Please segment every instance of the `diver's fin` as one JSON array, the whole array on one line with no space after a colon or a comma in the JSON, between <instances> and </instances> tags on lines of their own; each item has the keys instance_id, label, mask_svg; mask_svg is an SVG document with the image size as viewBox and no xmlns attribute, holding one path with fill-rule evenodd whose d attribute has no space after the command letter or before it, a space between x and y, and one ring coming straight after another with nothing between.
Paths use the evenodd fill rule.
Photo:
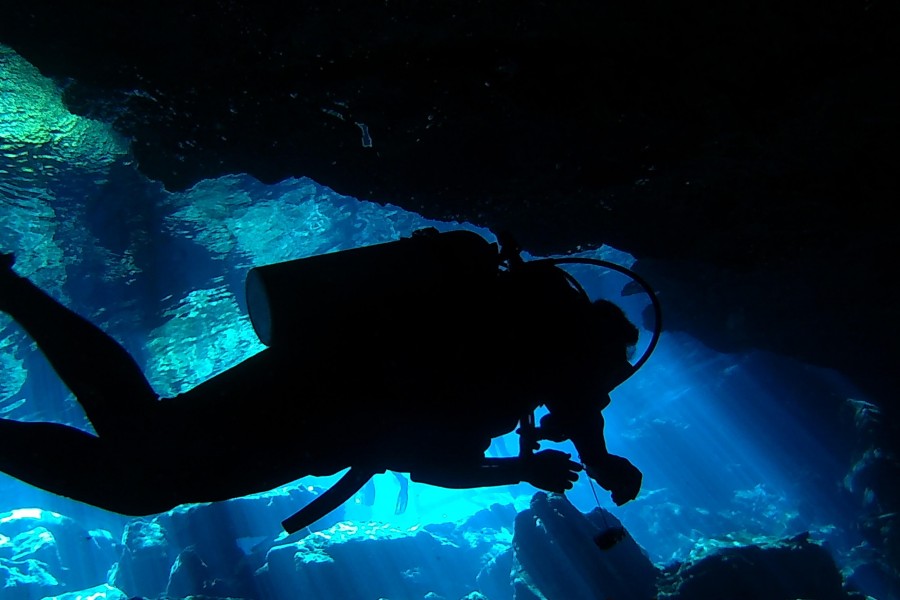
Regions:
<instances>
[{"instance_id":1,"label":"diver's fin","mask_svg":"<svg viewBox=\"0 0 900 600\"><path fill-rule=\"evenodd\" d=\"M325 516L340 506L360 490L373 475L382 471L378 471L366 469L361 469L354 467L349 470L340 480L293 515L282 522L282 526L289 535L310 525L319 519Z\"/></svg>"},{"instance_id":2,"label":"diver's fin","mask_svg":"<svg viewBox=\"0 0 900 600\"><path fill-rule=\"evenodd\" d=\"M399 515L405 513L408 505L408 483L406 479L401 480L397 478L400 483L400 487L395 505L394 515Z\"/></svg>"}]
</instances>

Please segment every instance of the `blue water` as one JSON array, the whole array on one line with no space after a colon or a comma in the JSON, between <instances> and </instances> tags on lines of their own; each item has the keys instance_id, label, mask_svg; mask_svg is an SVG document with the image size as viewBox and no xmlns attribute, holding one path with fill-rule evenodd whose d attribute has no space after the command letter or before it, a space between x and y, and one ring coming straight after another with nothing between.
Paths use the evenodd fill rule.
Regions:
<instances>
[{"instance_id":1,"label":"blue water","mask_svg":"<svg viewBox=\"0 0 900 600\"><path fill-rule=\"evenodd\" d=\"M169 193L139 173L126 143L106 125L69 114L61 104L58 89L8 50L0 51L0 250L17 252L17 268L69 307L96 322L135 355L160 396L173 396L261 350L248 320L243 294L244 276L252 266L395 240L422 227L473 230L493 240L490 232L466 223L437 223L400 209L343 196L306 178L266 186L242 174L205 181L182 193ZM613 393L613 404L605 411L609 450L629 459L644 471L644 488L639 499L619 509L582 477L568 496L579 509L587 512L599 504L618 516L654 562L663 565L705 550L807 532L830 547L841 566L851 564L861 539L855 530L860 510L845 478L866 444L855 436L852 408L866 399L838 374L764 353L723 355L683 333L667 331L646 367ZM448 490L412 483L407 512L394 514L399 481L390 473L375 477L374 505L359 495L344 508L349 528L415 531L426 524L461 520L497 503L524 509L535 490L526 485L495 489ZM0 416L9 419L59 422L90 430L88 421L27 336L4 315L0 315ZM52 495L0 474L0 515L35 515L16 510L44 508L72 518L85 531L107 531L113 543L120 540L128 519ZM593 297L605 296L621 304L636 323L643 324L644 296L620 295L628 280L603 269L572 267L572 271ZM23 560L21 544L13 557L10 540L0 535L0 565ZM628 265L633 261L626 253L605 249L583 255ZM496 456L517 451L518 441L512 433L491 447ZM335 477L302 479L301 486L327 487ZM246 551L268 533L239 540ZM41 595L73 590L47 584ZM648 342L650 323L645 323L638 351ZM495 542L501 550L511 539L501 536ZM25 597L0 590L0 598Z\"/></svg>"}]
</instances>

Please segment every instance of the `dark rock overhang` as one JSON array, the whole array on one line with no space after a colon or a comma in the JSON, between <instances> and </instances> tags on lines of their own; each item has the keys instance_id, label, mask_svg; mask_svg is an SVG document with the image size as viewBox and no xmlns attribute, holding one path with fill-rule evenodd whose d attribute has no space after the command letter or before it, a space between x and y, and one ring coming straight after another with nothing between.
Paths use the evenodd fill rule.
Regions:
<instances>
[{"instance_id":1,"label":"dark rock overhang","mask_svg":"<svg viewBox=\"0 0 900 600\"><path fill-rule=\"evenodd\" d=\"M246 172L266 182L303 175L357 198L394 204L432 218L461 220L514 233L533 254L557 253L609 244L637 256L639 268L663 294L668 329L685 329L720 350L765 349L844 371L883 403L890 402L897 383L898 288L890 256L897 256L896 229L889 210L896 157L898 87L892 72L898 8L886 2L632 3L454 2L196 2L61 3L38 1L3 6L0 39L64 86L71 110L110 121L131 139L141 171L173 191L225 173Z\"/></svg>"}]
</instances>

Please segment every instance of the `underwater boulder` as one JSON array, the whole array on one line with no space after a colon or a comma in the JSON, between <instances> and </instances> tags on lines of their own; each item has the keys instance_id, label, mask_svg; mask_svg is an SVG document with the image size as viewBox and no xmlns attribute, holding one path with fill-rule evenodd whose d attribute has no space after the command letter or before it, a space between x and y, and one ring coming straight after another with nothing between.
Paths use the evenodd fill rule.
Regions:
<instances>
[{"instance_id":1,"label":"underwater boulder","mask_svg":"<svg viewBox=\"0 0 900 600\"><path fill-rule=\"evenodd\" d=\"M515 505L495 503L488 508L480 510L461 523L444 523L427 525L423 528L428 532L450 541L463 548L468 548L479 556L481 565L476 576L477 591L472 594L484 594L491 600L512 600L512 589L510 579L512 567L512 534L517 513Z\"/></svg>"},{"instance_id":2,"label":"underwater boulder","mask_svg":"<svg viewBox=\"0 0 900 600\"><path fill-rule=\"evenodd\" d=\"M34 559L26 559L19 561L0 558L0 596L5 600L31 600L35 598L40 598L62 591L60 583L49 571L46 565Z\"/></svg>"},{"instance_id":3,"label":"underwater boulder","mask_svg":"<svg viewBox=\"0 0 900 600\"><path fill-rule=\"evenodd\" d=\"M22 576L21 581L34 577L43 582L54 580L57 591L82 589L106 582L108 572L119 556L119 548L109 532L102 530L87 530L72 519L54 512L37 509L19 509L0 514L0 557L8 569L19 572ZM49 578L39 573L44 572Z\"/></svg>"},{"instance_id":4,"label":"underwater boulder","mask_svg":"<svg viewBox=\"0 0 900 600\"><path fill-rule=\"evenodd\" d=\"M141 596L156 597L164 592L168 583L168 575L177 553L169 541L165 528L155 522L137 518L126 525L122 540L124 547L121 558L110 574L110 582L130 596Z\"/></svg>"},{"instance_id":5,"label":"underwater boulder","mask_svg":"<svg viewBox=\"0 0 900 600\"><path fill-rule=\"evenodd\" d=\"M512 504L506 504L494 503L489 508L478 511L465 521L462 525L458 527L458 531L468 532L475 530L483 531L490 530L497 530L498 528L507 528L512 531L517 513L516 507Z\"/></svg>"},{"instance_id":6,"label":"underwater boulder","mask_svg":"<svg viewBox=\"0 0 900 600\"><path fill-rule=\"evenodd\" d=\"M13 561L20 561L26 559L32 559L42 564L59 579L64 571L57 541L52 533L44 527L38 526L23 532L11 539L10 543L14 549Z\"/></svg>"},{"instance_id":7,"label":"underwater boulder","mask_svg":"<svg viewBox=\"0 0 900 600\"><path fill-rule=\"evenodd\" d=\"M189 595L205 593L215 580L210 573L209 567L205 564L191 546L180 553L172 567L166 591L166 595L170 597L185 597Z\"/></svg>"},{"instance_id":8,"label":"underwater boulder","mask_svg":"<svg viewBox=\"0 0 900 600\"><path fill-rule=\"evenodd\" d=\"M625 600L649 600L656 596L656 583L659 573L644 550L630 537L615 517L599 508L586 515L577 510L564 495L539 492L534 495L529 509L521 512L516 519L513 543L514 555L513 578L514 596L515 600L579 598L613 598ZM598 543L597 538L613 531L622 533L609 544Z\"/></svg>"},{"instance_id":9,"label":"underwater boulder","mask_svg":"<svg viewBox=\"0 0 900 600\"><path fill-rule=\"evenodd\" d=\"M210 554L221 553L224 546L229 545L238 548L237 540L249 538L276 537L283 532L281 522L314 499L318 495L300 484L219 502L182 505L153 518L168 531L171 541L181 550L192 545L205 560ZM312 531L332 527L343 518L343 506L309 526Z\"/></svg>"},{"instance_id":10,"label":"underwater boulder","mask_svg":"<svg viewBox=\"0 0 900 600\"><path fill-rule=\"evenodd\" d=\"M251 597L256 595L253 572L264 565L266 552L282 532L281 521L314 498L315 494L301 485L296 485L225 501L182 505L152 518L132 521L126 529L126 551L113 577L113 583L132 595L157 596L173 585L178 589L199 593L213 582L233 595ZM312 525L323 528L341 517L342 509ZM202 564L207 574L200 579L188 565Z\"/></svg>"},{"instance_id":11,"label":"underwater boulder","mask_svg":"<svg viewBox=\"0 0 900 600\"><path fill-rule=\"evenodd\" d=\"M494 503L489 508L480 510L463 522L431 524L424 527L427 532L449 541L462 548L468 548L473 555L479 557L479 565L476 571L475 579L478 593L484 594L491 600L512 600L512 590L510 582L510 574L512 566L512 535L517 509L511 504Z\"/></svg>"},{"instance_id":12,"label":"underwater boulder","mask_svg":"<svg viewBox=\"0 0 900 600\"><path fill-rule=\"evenodd\" d=\"M720 600L725 597L746 600L794 600L798 598L808 598L818 600L845 600L849 597L842 588L843 579L830 553L823 547L809 540L808 535L802 534L789 539L742 546L716 548L703 556L683 563L668 574L661 586L660 600Z\"/></svg>"},{"instance_id":13,"label":"underwater boulder","mask_svg":"<svg viewBox=\"0 0 900 600\"><path fill-rule=\"evenodd\" d=\"M857 433L856 459L843 479L844 488L858 501L861 511L858 527L865 541L881 553L886 564L893 565L891 577L900 579L900 544L900 472L900 459L896 453L889 450L894 440L900 439L898 425L885 416L881 409L873 404L862 400L847 399L845 407L851 414Z\"/></svg>"},{"instance_id":14,"label":"underwater boulder","mask_svg":"<svg viewBox=\"0 0 900 600\"><path fill-rule=\"evenodd\" d=\"M242 597L256 597L255 592L246 589L253 579L253 573L246 571L242 573L243 577L237 576L225 579L216 576L215 572L202 559L193 547L188 547L179 554L172 567L165 595L170 598L185 598L195 596L199 596L219 598Z\"/></svg>"},{"instance_id":15,"label":"underwater boulder","mask_svg":"<svg viewBox=\"0 0 900 600\"><path fill-rule=\"evenodd\" d=\"M479 572L476 578L478 589L485 593L490 600L513 600L513 589L511 583L511 575L513 567L513 550L509 549L491 558Z\"/></svg>"},{"instance_id":16,"label":"underwater boulder","mask_svg":"<svg viewBox=\"0 0 900 600\"><path fill-rule=\"evenodd\" d=\"M896 574L896 569L875 560L857 564L849 573L845 574L845 589L864 598L868 596L882 600L900 600L900 578Z\"/></svg>"},{"instance_id":17,"label":"underwater boulder","mask_svg":"<svg viewBox=\"0 0 900 600\"><path fill-rule=\"evenodd\" d=\"M389 598L393 600L420 600L430 593L442 598L460 598L475 590L475 578L480 566L480 554L423 529L401 530L386 524L370 523L359 526L346 522L325 531L312 534L294 543L276 546L268 552L266 565L257 573L262 596L272 599L330 600L334 598Z\"/></svg>"},{"instance_id":18,"label":"underwater boulder","mask_svg":"<svg viewBox=\"0 0 900 600\"><path fill-rule=\"evenodd\" d=\"M87 589L64 593L57 596L46 597L41 600L128 600L129 597L119 589L107 584L102 584Z\"/></svg>"}]
</instances>

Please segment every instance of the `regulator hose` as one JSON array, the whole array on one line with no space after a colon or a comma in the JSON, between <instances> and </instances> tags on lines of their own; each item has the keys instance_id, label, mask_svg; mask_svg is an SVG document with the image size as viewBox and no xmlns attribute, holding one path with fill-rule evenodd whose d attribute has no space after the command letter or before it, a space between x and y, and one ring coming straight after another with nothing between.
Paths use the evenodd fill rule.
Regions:
<instances>
[{"instance_id":1,"label":"regulator hose","mask_svg":"<svg viewBox=\"0 0 900 600\"><path fill-rule=\"evenodd\" d=\"M529 261L525 264L549 264L553 265L568 264L586 264L609 269L625 275L640 286L649 298L654 312L654 327L649 344L641 356L632 366L631 372L625 380L629 378L640 368L644 365L657 346L662 332L662 311L661 304L656 293L647 281L632 270L619 264L604 260L588 258L548 258ZM574 276L566 272L568 280L589 300L587 293Z\"/></svg>"}]
</instances>

